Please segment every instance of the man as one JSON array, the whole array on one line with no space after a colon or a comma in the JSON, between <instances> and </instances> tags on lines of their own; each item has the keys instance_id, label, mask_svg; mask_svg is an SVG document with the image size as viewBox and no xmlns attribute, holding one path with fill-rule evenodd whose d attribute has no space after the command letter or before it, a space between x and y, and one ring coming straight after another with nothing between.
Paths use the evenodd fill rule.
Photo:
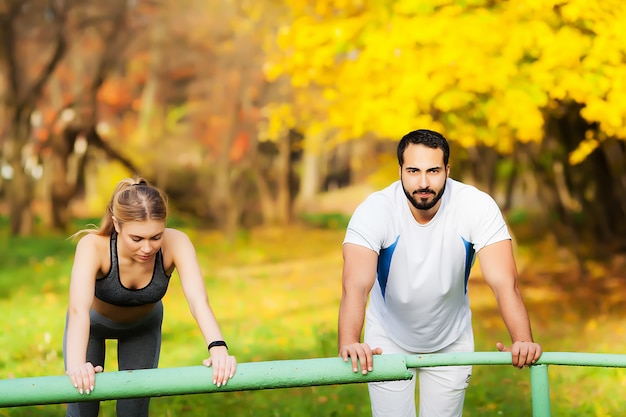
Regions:
<instances>
[{"instance_id":1,"label":"man","mask_svg":"<svg viewBox=\"0 0 626 417\"><path fill-rule=\"evenodd\" d=\"M343 246L343 291L339 314L339 354L347 362L350 358L354 372L360 371L364 374L373 369L373 355L384 353L412 354L474 351L474 343L467 287L470 270L477 254L486 283L493 291L512 341L510 348L497 342L497 350L511 352L513 366L521 368L536 362L542 353L541 346L533 341L528 315L517 286L517 272L513 255L511 237L499 208L491 197L475 188L449 178L449 147L445 138L435 131L416 130L405 135L399 143L397 152L400 171L400 180L369 196L355 211L348 225ZM471 366L418 368L420 392L419 417L450 417L462 415L464 397L471 373ZM415 417L415 378L410 380L368 384L373 417ZM365 320L364 343L359 341Z\"/></svg>"}]
</instances>

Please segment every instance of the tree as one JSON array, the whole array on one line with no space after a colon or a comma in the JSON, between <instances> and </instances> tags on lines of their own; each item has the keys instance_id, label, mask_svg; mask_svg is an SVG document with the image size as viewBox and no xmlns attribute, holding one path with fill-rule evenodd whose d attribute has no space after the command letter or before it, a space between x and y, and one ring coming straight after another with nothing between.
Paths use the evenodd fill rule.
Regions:
<instances>
[{"instance_id":1,"label":"tree","mask_svg":"<svg viewBox=\"0 0 626 417\"><path fill-rule=\"evenodd\" d=\"M8 82L4 97L8 123L2 150L6 195L10 208L11 234L30 234L34 218L30 208L36 184L43 176L42 158L51 161L46 165L50 183L53 227L64 227L68 219L66 211L69 201L77 192L85 165L84 155L76 155L75 146L77 139L84 138L87 144L95 145L125 161L101 140L97 130L97 94L120 50L121 27L129 8L128 2L124 0L105 2L85 1L4 0L0 5L0 28L2 43L0 51L0 63L6 70ZM94 48L101 54L95 58L95 69L85 62L71 71L71 64L64 65L68 55L72 53L90 55ZM69 169L70 158L77 159L74 172Z\"/></svg>"},{"instance_id":2,"label":"tree","mask_svg":"<svg viewBox=\"0 0 626 417\"><path fill-rule=\"evenodd\" d=\"M626 105L625 64L626 44L620 34L626 15L626 4L617 0L600 2L587 0L551 1L515 0L506 2L437 0L428 1L332 0L292 0L287 2L292 11L292 24L281 31L280 48L273 57L273 65L268 72L270 77L289 76L297 94L308 96L312 101L322 93L325 117L315 117L315 123L327 131L335 131L339 140L357 140L367 133L396 140L403 134L417 127L427 127L442 131L469 157L481 162L513 157L513 152L524 152L519 161L529 160L529 164L510 171L512 188L518 175L536 175L547 190L541 201L563 227L560 238L582 242L589 238L601 249L606 238L624 248L625 186L623 180ZM296 125L310 125L312 121L306 118L295 121ZM484 178L486 184L494 183L492 178Z\"/></svg>"},{"instance_id":3,"label":"tree","mask_svg":"<svg viewBox=\"0 0 626 417\"><path fill-rule=\"evenodd\" d=\"M83 10L79 17L81 24L74 28L68 28L68 38L73 39L67 60L59 64L59 69L49 84L45 98L49 108L56 110L56 117L45 128L48 138L41 146L42 159L46 162L44 166L44 172L49 178L51 221L51 227L62 230L66 228L71 217L70 202L84 188L87 163L94 148L103 151L109 159L119 161L132 172L137 172L134 164L125 156L120 154L103 139L98 130L100 122L99 111L101 105L98 99L98 94L115 67L125 58L125 47L136 34L138 27L131 27L131 15L133 11L125 0L115 0L102 3L98 2ZM63 115L71 115L62 121ZM40 107L44 107L43 99Z\"/></svg>"},{"instance_id":4,"label":"tree","mask_svg":"<svg viewBox=\"0 0 626 417\"><path fill-rule=\"evenodd\" d=\"M11 234L30 234L32 227L32 215L30 205L34 188L34 176L40 175L37 160L28 147L31 137L31 119L46 84L67 51L67 41L64 29L67 22L70 9L70 2L51 2L37 1L3 0L0 4L0 63L5 69L7 76L7 86L4 100L8 123L8 130L5 135L2 152L2 162L5 174L5 193L10 206Z\"/></svg>"},{"instance_id":5,"label":"tree","mask_svg":"<svg viewBox=\"0 0 626 417\"><path fill-rule=\"evenodd\" d=\"M289 221L289 167L290 147L287 132L273 137L260 137L258 126L263 117L263 109L279 95L280 86L268 83L263 74L263 43L273 30L270 25L279 9L271 5L266 8L251 2L227 3L189 0L175 4L161 26L171 35L161 43L161 53L167 55L167 74L181 73L185 74L177 83L176 95L166 96L165 92L171 89L172 79L162 78L157 88L161 91L164 120L175 114L180 132L162 131L170 140L174 137L194 150L193 164L195 173L171 171L174 178L185 178L186 187L182 189L171 188L168 193L178 200L186 200L188 205L230 236L245 223L254 224L261 222L284 224Z\"/></svg>"}]
</instances>

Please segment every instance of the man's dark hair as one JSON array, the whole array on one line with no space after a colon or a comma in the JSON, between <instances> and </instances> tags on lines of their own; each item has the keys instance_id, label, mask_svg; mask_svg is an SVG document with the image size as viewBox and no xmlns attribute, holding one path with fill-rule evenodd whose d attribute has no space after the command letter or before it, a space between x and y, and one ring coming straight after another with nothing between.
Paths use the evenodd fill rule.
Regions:
<instances>
[{"instance_id":1,"label":"man's dark hair","mask_svg":"<svg viewBox=\"0 0 626 417\"><path fill-rule=\"evenodd\" d=\"M404 152L409 144L421 144L434 149L441 149L443 152L444 167L448 165L450 151L448 143L444 136L437 132L425 129L420 129L411 132L402 137L398 145L397 154L399 165L402 166L404 161Z\"/></svg>"}]
</instances>

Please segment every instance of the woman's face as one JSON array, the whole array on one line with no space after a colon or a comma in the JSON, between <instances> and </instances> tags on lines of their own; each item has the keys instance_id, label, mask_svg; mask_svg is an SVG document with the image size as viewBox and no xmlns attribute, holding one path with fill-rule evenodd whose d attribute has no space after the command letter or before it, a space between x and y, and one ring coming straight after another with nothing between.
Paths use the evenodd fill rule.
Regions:
<instances>
[{"instance_id":1,"label":"woman's face","mask_svg":"<svg viewBox=\"0 0 626 417\"><path fill-rule=\"evenodd\" d=\"M115 221L115 227L118 234L118 240L121 244L119 250L123 251L123 256L129 257L138 262L146 262L151 260L161 247L163 234L165 229L165 222L156 220L131 222L120 225Z\"/></svg>"}]
</instances>

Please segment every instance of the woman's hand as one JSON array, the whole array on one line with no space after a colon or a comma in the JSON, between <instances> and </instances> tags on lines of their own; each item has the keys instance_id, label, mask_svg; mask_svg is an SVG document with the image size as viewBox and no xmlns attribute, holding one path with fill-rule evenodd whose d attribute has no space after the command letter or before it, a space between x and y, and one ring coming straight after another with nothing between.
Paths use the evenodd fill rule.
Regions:
<instances>
[{"instance_id":1,"label":"woman's hand","mask_svg":"<svg viewBox=\"0 0 626 417\"><path fill-rule=\"evenodd\" d=\"M204 360L203 361L203 365L209 367L213 367L213 383L219 387L226 384L229 379L233 377L236 371L236 358L228 354L227 348L223 346L212 347L210 351L210 357Z\"/></svg>"},{"instance_id":2,"label":"woman's hand","mask_svg":"<svg viewBox=\"0 0 626 417\"><path fill-rule=\"evenodd\" d=\"M66 374L69 376L74 387L78 389L79 394L88 394L95 389L95 374L103 371L103 367L98 365L94 367L91 363L88 362L81 365L71 367L66 370Z\"/></svg>"}]
</instances>

